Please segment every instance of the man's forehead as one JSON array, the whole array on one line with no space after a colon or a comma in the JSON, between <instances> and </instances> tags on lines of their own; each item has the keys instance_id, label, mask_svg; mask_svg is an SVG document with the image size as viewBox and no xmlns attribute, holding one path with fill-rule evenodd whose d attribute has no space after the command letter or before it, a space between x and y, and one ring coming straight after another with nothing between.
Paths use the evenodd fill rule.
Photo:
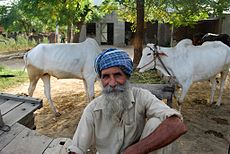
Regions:
<instances>
[{"instance_id":1,"label":"man's forehead","mask_svg":"<svg viewBox=\"0 0 230 154\"><path fill-rule=\"evenodd\" d=\"M101 71L102 76L104 74L108 74L119 73L119 72L123 73L122 69L119 67L112 67L105 69Z\"/></svg>"}]
</instances>

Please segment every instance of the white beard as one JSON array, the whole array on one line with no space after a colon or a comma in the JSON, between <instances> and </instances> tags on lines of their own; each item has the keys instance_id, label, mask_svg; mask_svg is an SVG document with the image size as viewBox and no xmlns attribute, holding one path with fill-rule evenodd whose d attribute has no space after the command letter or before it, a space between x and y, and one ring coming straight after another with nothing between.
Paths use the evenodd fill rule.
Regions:
<instances>
[{"instance_id":1,"label":"white beard","mask_svg":"<svg viewBox=\"0 0 230 154\"><path fill-rule=\"evenodd\" d=\"M111 120L115 125L119 125L119 124L121 121L124 111L128 109L128 106L130 102L129 95L128 90L129 92L129 83L127 80L126 83L123 85L118 85L115 87L115 91L109 86L104 87L102 93L104 94L105 98L105 106L106 104L104 115L106 119Z\"/></svg>"}]
</instances>

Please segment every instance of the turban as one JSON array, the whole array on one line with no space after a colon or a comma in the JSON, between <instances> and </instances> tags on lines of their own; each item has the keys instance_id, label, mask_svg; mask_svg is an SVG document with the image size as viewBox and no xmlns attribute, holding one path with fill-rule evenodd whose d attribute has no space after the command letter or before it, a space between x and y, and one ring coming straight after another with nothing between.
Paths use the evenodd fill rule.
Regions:
<instances>
[{"instance_id":1,"label":"turban","mask_svg":"<svg viewBox=\"0 0 230 154\"><path fill-rule=\"evenodd\" d=\"M94 63L96 73L98 73L100 77L101 73L101 71L108 68L113 67L120 67L125 74L129 76L130 76L133 70L133 64L131 59L128 54L124 51L119 49L111 48L108 49L100 53L95 60L95 65Z\"/></svg>"}]
</instances>

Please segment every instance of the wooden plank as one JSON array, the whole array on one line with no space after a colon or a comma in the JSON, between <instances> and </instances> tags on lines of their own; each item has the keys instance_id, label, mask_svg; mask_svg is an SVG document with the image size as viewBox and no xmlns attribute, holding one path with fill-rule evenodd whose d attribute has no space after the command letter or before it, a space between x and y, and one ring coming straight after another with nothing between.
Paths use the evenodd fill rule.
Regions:
<instances>
[{"instance_id":1,"label":"wooden plank","mask_svg":"<svg viewBox=\"0 0 230 154\"><path fill-rule=\"evenodd\" d=\"M3 120L7 125L11 126L15 123L22 119L24 117L32 112L33 112L39 108L40 106L39 104L29 103L24 103L20 105L16 108L15 108L9 112L5 115L3 116Z\"/></svg>"},{"instance_id":2,"label":"wooden plank","mask_svg":"<svg viewBox=\"0 0 230 154\"><path fill-rule=\"evenodd\" d=\"M24 102L15 101L13 100L9 100L4 103L0 105L0 109L3 116L4 115L6 114L18 106Z\"/></svg>"},{"instance_id":3,"label":"wooden plank","mask_svg":"<svg viewBox=\"0 0 230 154\"><path fill-rule=\"evenodd\" d=\"M58 138L54 139L44 152L43 154L66 154L67 152L67 147L71 144L72 140L68 138Z\"/></svg>"},{"instance_id":4,"label":"wooden plank","mask_svg":"<svg viewBox=\"0 0 230 154\"><path fill-rule=\"evenodd\" d=\"M4 102L8 100L7 99L1 98L0 99L0 105L4 103L6 103Z\"/></svg>"},{"instance_id":5,"label":"wooden plank","mask_svg":"<svg viewBox=\"0 0 230 154\"><path fill-rule=\"evenodd\" d=\"M153 94L158 98L162 100L163 99L167 99L167 104L170 106L172 106L172 98L175 90L173 86L174 85L168 84L142 84L138 83L140 84L131 84L131 86L136 87L138 87L149 90L152 94Z\"/></svg>"},{"instance_id":6,"label":"wooden plank","mask_svg":"<svg viewBox=\"0 0 230 154\"><path fill-rule=\"evenodd\" d=\"M17 122L27 127L28 128L32 129L33 131L36 127L34 124L34 119L35 117L33 112L32 112L28 114L20 120Z\"/></svg>"},{"instance_id":7,"label":"wooden plank","mask_svg":"<svg viewBox=\"0 0 230 154\"><path fill-rule=\"evenodd\" d=\"M6 154L27 154L41 154L51 142L52 140L52 139L46 136L40 134L33 130L31 130L25 127L26 128L13 139L7 146L2 149L1 153Z\"/></svg>"},{"instance_id":8,"label":"wooden plank","mask_svg":"<svg viewBox=\"0 0 230 154\"><path fill-rule=\"evenodd\" d=\"M8 132L4 132L0 133L0 153L2 153L1 151L5 146L6 148L6 145L10 143L17 135L23 131L26 127L20 124L17 123L12 126L10 131Z\"/></svg>"},{"instance_id":9,"label":"wooden plank","mask_svg":"<svg viewBox=\"0 0 230 154\"><path fill-rule=\"evenodd\" d=\"M41 105L40 107L42 107L42 100L40 99L35 98L27 96L14 95L6 93L0 93L0 98L3 99L8 99L17 101L21 101L25 102L26 101L34 103L38 104L37 103Z\"/></svg>"},{"instance_id":10,"label":"wooden plank","mask_svg":"<svg viewBox=\"0 0 230 154\"><path fill-rule=\"evenodd\" d=\"M152 93L158 97L160 99L164 99L170 97L171 97L171 95L174 91L173 87L169 84L131 84L131 86L138 87L145 89L147 89Z\"/></svg>"}]
</instances>

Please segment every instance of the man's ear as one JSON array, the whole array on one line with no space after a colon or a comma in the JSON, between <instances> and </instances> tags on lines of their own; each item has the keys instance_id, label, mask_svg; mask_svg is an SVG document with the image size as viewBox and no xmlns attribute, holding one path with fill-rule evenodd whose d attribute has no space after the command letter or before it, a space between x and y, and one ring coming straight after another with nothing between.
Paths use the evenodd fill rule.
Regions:
<instances>
[{"instance_id":1,"label":"man's ear","mask_svg":"<svg viewBox=\"0 0 230 154\"><path fill-rule=\"evenodd\" d=\"M132 76L126 73L125 74L128 80L129 78L130 80L130 76Z\"/></svg>"},{"instance_id":2,"label":"man's ear","mask_svg":"<svg viewBox=\"0 0 230 154\"><path fill-rule=\"evenodd\" d=\"M98 72L97 76L100 80L101 76L101 72Z\"/></svg>"}]
</instances>

